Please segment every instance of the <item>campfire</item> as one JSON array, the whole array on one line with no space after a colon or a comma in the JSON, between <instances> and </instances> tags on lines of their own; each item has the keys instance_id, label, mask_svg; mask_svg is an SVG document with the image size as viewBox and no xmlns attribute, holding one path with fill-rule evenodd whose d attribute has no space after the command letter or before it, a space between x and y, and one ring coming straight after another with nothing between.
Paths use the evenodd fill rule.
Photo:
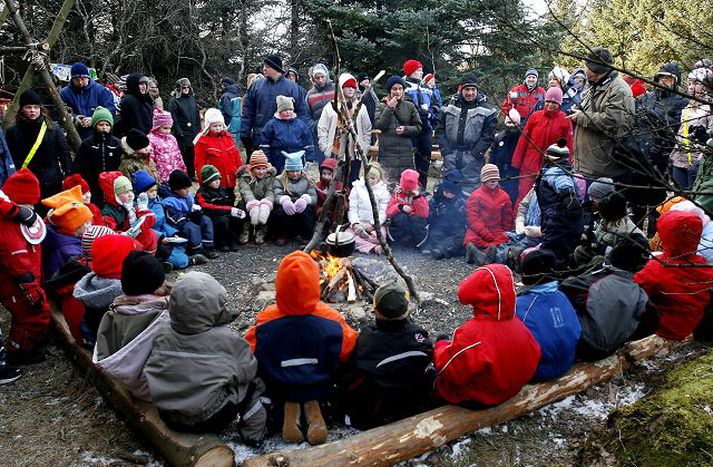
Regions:
<instances>
[{"instance_id":1,"label":"campfire","mask_svg":"<svg viewBox=\"0 0 713 467\"><path fill-rule=\"evenodd\" d=\"M353 303L359 300L373 301L373 294L378 286L363 272L353 265L350 259L339 257L313 250L311 254L320 267L320 281L321 299L328 303L340 303L344 302Z\"/></svg>"}]
</instances>

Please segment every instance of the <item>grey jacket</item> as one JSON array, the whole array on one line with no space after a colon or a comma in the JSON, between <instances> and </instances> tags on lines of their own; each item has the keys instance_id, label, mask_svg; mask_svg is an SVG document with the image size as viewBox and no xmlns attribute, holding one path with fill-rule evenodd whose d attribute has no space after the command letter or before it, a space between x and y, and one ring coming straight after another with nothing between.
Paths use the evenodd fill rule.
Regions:
<instances>
[{"instance_id":1,"label":"grey jacket","mask_svg":"<svg viewBox=\"0 0 713 467\"><path fill-rule=\"evenodd\" d=\"M276 202L279 203L282 196L286 195L290 197L291 201L295 201L303 195L308 194L311 200L309 205L314 207L317 203L317 194L315 185L308 180L306 175L304 175L296 181L288 180L287 186L283 186L282 178L278 176L274 180L274 197Z\"/></svg>"},{"instance_id":2,"label":"grey jacket","mask_svg":"<svg viewBox=\"0 0 713 467\"><path fill-rule=\"evenodd\" d=\"M383 102L379 103L376 112L376 122L374 126L382 132L379 138L379 163L389 171L389 175L397 180L401 172L405 169L414 167L412 138L418 137L422 129L421 119L415 106L409 101L403 99L397 104L395 109L391 109ZM405 126L407 130L401 135L396 134L395 129L400 126Z\"/></svg>"},{"instance_id":3,"label":"grey jacket","mask_svg":"<svg viewBox=\"0 0 713 467\"><path fill-rule=\"evenodd\" d=\"M175 283L170 296L170 325L164 325L156 337L153 349L144 369L152 398L163 417L172 422L188 426L208 419L230 402L237 405L245 398L250 382L256 378L257 362L248 343L226 325L237 317L237 312L229 311L226 306L227 296L225 288L209 275L201 272L189 272Z\"/></svg>"},{"instance_id":4,"label":"grey jacket","mask_svg":"<svg viewBox=\"0 0 713 467\"><path fill-rule=\"evenodd\" d=\"M619 77L617 71L613 71L600 82L586 89L581 105L581 110L573 118L573 122L576 126L574 136L574 150L575 172L596 178L601 177L617 177L623 175L627 170L625 165L621 165L616 159L615 152L617 144L615 140L629 133L635 110L635 102L629 85Z\"/></svg>"}]
</instances>

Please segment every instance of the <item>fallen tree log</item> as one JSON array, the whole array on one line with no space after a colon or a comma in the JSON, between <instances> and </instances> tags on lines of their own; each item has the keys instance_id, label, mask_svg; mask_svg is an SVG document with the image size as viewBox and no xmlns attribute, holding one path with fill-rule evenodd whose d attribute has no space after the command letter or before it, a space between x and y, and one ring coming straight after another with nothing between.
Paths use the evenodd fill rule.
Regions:
<instances>
[{"instance_id":1,"label":"fallen tree log","mask_svg":"<svg viewBox=\"0 0 713 467\"><path fill-rule=\"evenodd\" d=\"M107 402L111 404L114 408L132 428L159 451L171 466L234 466L234 451L216 436L211 434L198 435L176 432L167 427L152 404L134 398L123 384L111 379L99 370L92 362L92 354L86 349L79 345L71 334L63 315L55 303L51 301L51 314L53 326L60 341L65 348L67 354L80 370L84 372Z\"/></svg>"},{"instance_id":2,"label":"fallen tree log","mask_svg":"<svg viewBox=\"0 0 713 467\"><path fill-rule=\"evenodd\" d=\"M667 351L681 343L665 340L657 336L651 336L628 344L616 354L597 362L576 364L567 374L555 380L526 386L516 396L504 403L492 408L475 411L452 405L442 407L384 426L369 430L341 440L302 450L283 451L248 459L242 464L247 467L328 465L333 466L356 465L390 465L422 454L469 433L484 427L500 424L582 391L591 386L612 379L633 363Z\"/></svg>"}]
</instances>

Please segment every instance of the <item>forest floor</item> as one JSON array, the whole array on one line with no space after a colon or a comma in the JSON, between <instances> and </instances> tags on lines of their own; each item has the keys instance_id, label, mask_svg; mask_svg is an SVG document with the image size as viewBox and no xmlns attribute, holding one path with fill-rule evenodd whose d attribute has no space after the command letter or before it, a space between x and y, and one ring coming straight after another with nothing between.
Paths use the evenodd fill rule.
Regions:
<instances>
[{"instance_id":1,"label":"forest floor","mask_svg":"<svg viewBox=\"0 0 713 467\"><path fill-rule=\"evenodd\" d=\"M47 362L25 368L24 376L14 384L0 387L0 449L3 465L62 465L85 466L164 465L161 457L129 430L86 379L77 371L59 348L51 346ZM536 465L613 464L615 460L605 457L598 459L581 459L580 448L594 429L604 426L609 413L619 406L633 403L655 387L661 371L704 352L706 348L699 344L691 344L661 359L641 363L619 378L543 408L526 416L498 426L479 430L423 456L407 461L405 465ZM412 276L425 301L411 315L432 334L450 333L470 315L470 310L457 302L457 285L474 270L460 258L434 261L415 252L396 251L396 256L400 263ZM272 281L281 258L299 246L293 244L282 247L267 245L262 247L248 246L194 269L213 274L228 290L230 305L242 311L233 326L241 334L251 325L265 298L266 283ZM384 258L358 256L355 262L378 281L393 273ZM233 443L238 463L250 456L288 447L275 435L258 452ZM372 320L368 304L363 304L361 313L353 306L344 309L348 322L358 328ZM353 430L338 427L330 431L330 440L349 435ZM6 336L9 314L3 310L0 314L0 324Z\"/></svg>"}]
</instances>

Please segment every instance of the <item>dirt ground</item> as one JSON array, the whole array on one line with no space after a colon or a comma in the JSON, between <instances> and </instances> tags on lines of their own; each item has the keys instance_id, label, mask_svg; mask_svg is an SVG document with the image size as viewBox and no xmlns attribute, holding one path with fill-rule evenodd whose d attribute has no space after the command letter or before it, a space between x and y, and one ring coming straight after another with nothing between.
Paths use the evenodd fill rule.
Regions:
<instances>
[{"instance_id":1,"label":"dirt ground","mask_svg":"<svg viewBox=\"0 0 713 467\"><path fill-rule=\"evenodd\" d=\"M0 464L9 466L60 465L87 466L162 465L162 460L151 448L134 435L57 347L51 347L47 362L27 368L22 378L14 384L0 388ZM694 344L657 361L644 363L612 382L591 388L583 394L565 399L522 418L497 427L485 428L440 448L434 452L404 463L409 466L424 465L579 465L579 447L593 429L604 424L610 411L620 405L633 403L650 391L660 371L705 351L703 346ZM469 309L457 303L456 293L459 283L474 269L461 259L433 261L413 252L397 252L398 260L414 278L419 291L425 292L425 301L412 315L433 334L450 333L470 315ZM256 312L256 297L264 282L272 280L280 259L298 245L282 247L270 245L259 248L248 246L235 253L226 253L220 258L196 269L213 274L229 291L230 304L243 312L233 326L241 334L253 322ZM390 271L385 261L361 257L358 263L376 277L386 277ZM276 437L269 440L260 452L236 446L236 460L285 446ZM350 323L358 327L372 319L365 305L365 314L346 313ZM3 310L0 314L0 324L6 334L9 314ZM337 429L329 439L349 434L349 430ZM599 463L604 465L614 461L606 458Z\"/></svg>"}]
</instances>

